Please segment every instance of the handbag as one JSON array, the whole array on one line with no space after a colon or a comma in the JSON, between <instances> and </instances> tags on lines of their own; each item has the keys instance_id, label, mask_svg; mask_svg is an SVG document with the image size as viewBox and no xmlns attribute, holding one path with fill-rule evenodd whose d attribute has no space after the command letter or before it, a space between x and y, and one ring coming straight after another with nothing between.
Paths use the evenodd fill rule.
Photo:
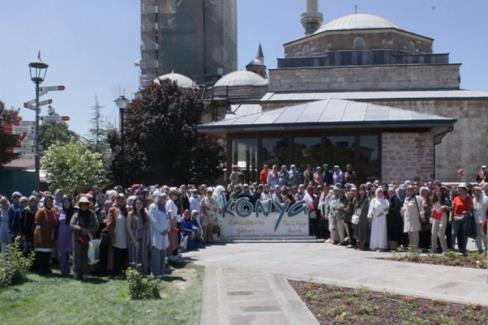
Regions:
<instances>
[{"instance_id":1,"label":"handbag","mask_svg":"<svg viewBox=\"0 0 488 325\"><path fill-rule=\"evenodd\" d=\"M361 209L356 209L354 214L352 215L351 219L351 223L355 225L358 225L360 220Z\"/></svg>"},{"instance_id":2,"label":"handbag","mask_svg":"<svg viewBox=\"0 0 488 325\"><path fill-rule=\"evenodd\" d=\"M99 239L92 239L89 241L88 252L88 264L91 265L98 263L99 259L100 246L101 240Z\"/></svg>"}]
</instances>

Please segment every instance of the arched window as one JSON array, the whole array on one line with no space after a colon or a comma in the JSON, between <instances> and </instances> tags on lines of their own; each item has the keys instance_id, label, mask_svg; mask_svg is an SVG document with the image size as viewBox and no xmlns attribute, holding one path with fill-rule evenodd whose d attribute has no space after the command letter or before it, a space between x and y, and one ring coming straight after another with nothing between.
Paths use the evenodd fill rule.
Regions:
<instances>
[{"instance_id":1,"label":"arched window","mask_svg":"<svg viewBox=\"0 0 488 325\"><path fill-rule=\"evenodd\" d=\"M360 37L356 37L353 42L353 48L356 50L361 50L366 49L366 43L364 39L365 38Z\"/></svg>"},{"instance_id":2,"label":"arched window","mask_svg":"<svg viewBox=\"0 0 488 325\"><path fill-rule=\"evenodd\" d=\"M408 45L408 52L414 54L412 53L416 53L416 47L414 42L412 41L410 41Z\"/></svg>"}]
</instances>

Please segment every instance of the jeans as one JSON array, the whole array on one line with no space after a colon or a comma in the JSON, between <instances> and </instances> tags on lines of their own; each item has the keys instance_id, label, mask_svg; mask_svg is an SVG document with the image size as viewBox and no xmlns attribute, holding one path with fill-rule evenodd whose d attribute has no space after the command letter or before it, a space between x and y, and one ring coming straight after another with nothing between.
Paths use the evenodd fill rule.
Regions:
<instances>
[{"instance_id":1,"label":"jeans","mask_svg":"<svg viewBox=\"0 0 488 325\"><path fill-rule=\"evenodd\" d=\"M465 233L464 220L464 219L460 220L454 220L452 223L452 233L453 247L456 240L457 239L458 248L461 253L465 253L467 244L468 238Z\"/></svg>"},{"instance_id":2,"label":"jeans","mask_svg":"<svg viewBox=\"0 0 488 325\"><path fill-rule=\"evenodd\" d=\"M152 272L155 277L160 277L164 276L165 272L165 264L166 250L164 249L160 250L154 247L151 247L151 258Z\"/></svg>"}]
</instances>

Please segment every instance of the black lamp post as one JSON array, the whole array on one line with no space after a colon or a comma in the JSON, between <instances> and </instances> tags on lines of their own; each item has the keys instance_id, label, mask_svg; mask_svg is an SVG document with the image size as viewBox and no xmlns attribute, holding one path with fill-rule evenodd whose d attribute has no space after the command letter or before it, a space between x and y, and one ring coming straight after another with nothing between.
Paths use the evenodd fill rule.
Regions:
<instances>
[{"instance_id":1,"label":"black lamp post","mask_svg":"<svg viewBox=\"0 0 488 325\"><path fill-rule=\"evenodd\" d=\"M121 146L121 184L124 188L126 186L125 181L126 183L125 174L125 153L124 146L125 148L124 127L124 110L127 108L129 101L125 96L121 95L115 100L116 105L119 109L120 121Z\"/></svg>"},{"instance_id":2,"label":"black lamp post","mask_svg":"<svg viewBox=\"0 0 488 325\"><path fill-rule=\"evenodd\" d=\"M39 106L40 89L39 85L45 80L46 73L48 68L48 64L42 62L40 52L39 50L37 61L29 63L30 77L35 85L35 134L35 176L36 184L35 189L38 190L40 189L40 149L39 151L40 141L39 123L40 117L40 104Z\"/></svg>"}]
</instances>

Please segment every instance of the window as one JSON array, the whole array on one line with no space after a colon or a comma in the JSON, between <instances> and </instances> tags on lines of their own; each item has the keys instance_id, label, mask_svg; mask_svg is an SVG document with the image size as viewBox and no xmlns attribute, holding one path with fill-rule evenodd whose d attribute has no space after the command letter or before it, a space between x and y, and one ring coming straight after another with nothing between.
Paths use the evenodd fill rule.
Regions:
<instances>
[{"instance_id":1,"label":"window","mask_svg":"<svg viewBox=\"0 0 488 325\"><path fill-rule=\"evenodd\" d=\"M365 38L360 37L356 37L353 41L353 49L356 50L361 50L366 49L366 43L364 39Z\"/></svg>"},{"instance_id":2,"label":"window","mask_svg":"<svg viewBox=\"0 0 488 325\"><path fill-rule=\"evenodd\" d=\"M243 175L243 181L246 182L254 181L257 177L257 143L256 139L235 139L232 143L232 165L237 165Z\"/></svg>"},{"instance_id":3,"label":"window","mask_svg":"<svg viewBox=\"0 0 488 325\"><path fill-rule=\"evenodd\" d=\"M358 173L361 180L372 181L380 178L380 168L379 141L379 137L376 135L363 135L359 137L359 162L358 160L359 166L354 167Z\"/></svg>"},{"instance_id":4,"label":"window","mask_svg":"<svg viewBox=\"0 0 488 325\"><path fill-rule=\"evenodd\" d=\"M303 169L303 167L309 164L313 166L322 166L321 151L321 139L318 137L298 137L294 138L293 153L293 158L292 162L300 168Z\"/></svg>"},{"instance_id":5,"label":"window","mask_svg":"<svg viewBox=\"0 0 488 325\"><path fill-rule=\"evenodd\" d=\"M329 136L325 138L325 160L324 162L329 164L329 166L338 165L343 169L347 163L354 164L355 160L355 145L354 136Z\"/></svg>"},{"instance_id":6,"label":"window","mask_svg":"<svg viewBox=\"0 0 488 325\"><path fill-rule=\"evenodd\" d=\"M274 164L280 165L284 164L286 160L286 156L287 144L285 139L281 138L262 138L261 156L262 164L267 164L270 168Z\"/></svg>"}]
</instances>

